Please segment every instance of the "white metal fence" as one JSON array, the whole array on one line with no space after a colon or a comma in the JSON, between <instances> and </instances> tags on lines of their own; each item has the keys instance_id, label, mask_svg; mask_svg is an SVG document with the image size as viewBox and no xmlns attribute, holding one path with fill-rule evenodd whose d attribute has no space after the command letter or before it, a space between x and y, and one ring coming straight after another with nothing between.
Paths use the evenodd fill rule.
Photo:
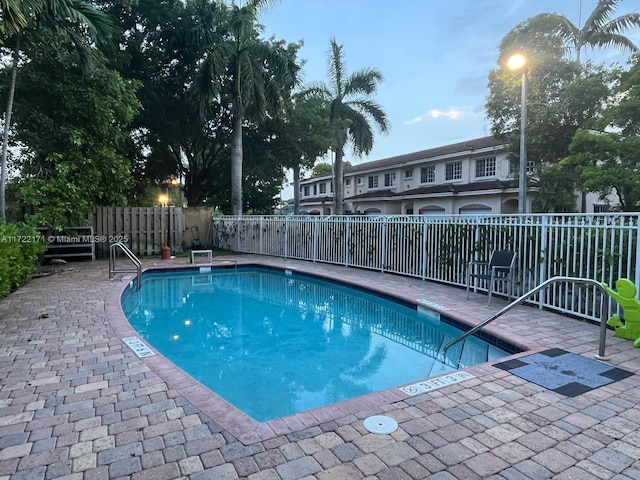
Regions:
<instances>
[{"instance_id":1,"label":"white metal fence","mask_svg":"<svg viewBox=\"0 0 640 480\"><path fill-rule=\"evenodd\" d=\"M636 267L640 256L638 241L640 215L636 214L546 214L541 215L485 216L361 216L310 217L306 216L248 216L215 218L213 224L214 247L241 252L330 263L389 272L459 286L465 286L467 263L472 260L486 260L493 249L509 249L517 252L518 273L515 288L518 294L525 293L547 279L557 275L588 278L614 285L617 278L628 278L640 285L640 270ZM541 307L573 314L596 321L600 319L600 295L595 289L575 284L556 284L530 300ZM483 290L487 285L477 285Z\"/></svg>"}]
</instances>

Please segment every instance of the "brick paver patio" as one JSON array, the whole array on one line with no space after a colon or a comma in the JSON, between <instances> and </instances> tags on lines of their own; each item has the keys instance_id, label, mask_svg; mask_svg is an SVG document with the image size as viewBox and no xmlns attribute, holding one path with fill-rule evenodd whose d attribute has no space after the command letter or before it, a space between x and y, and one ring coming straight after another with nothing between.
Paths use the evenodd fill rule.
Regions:
<instances>
[{"instance_id":1,"label":"brick paver patio","mask_svg":"<svg viewBox=\"0 0 640 480\"><path fill-rule=\"evenodd\" d=\"M90 480L249 479L253 480L336 479L509 479L640 479L640 378L636 375L569 399L485 363L467 370L474 378L411 398L394 389L372 396L256 426L254 434L247 434L247 422L236 424L229 414L211 406L201 388L157 356L140 359L120 340L127 327L118 317L116 297L126 283L120 277L109 281L106 261L69 263L50 276L38 277L0 301L0 480ZM424 298L448 308L447 314L476 324L506 304L498 298L488 308L485 295L475 294L466 302L463 290L371 271L277 259L242 256L237 261L259 261L308 270L364 284L414 300ZM529 307L519 307L496 321L491 330L535 350L557 347L592 358L598 350L598 326ZM640 349L634 349L632 342L615 338L610 330L606 341L611 364L637 373L640 362ZM399 429L391 435L370 434L363 426L363 419L374 414L385 414L398 421ZM188 263L184 258L165 262L145 259L145 267Z\"/></svg>"}]
</instances>

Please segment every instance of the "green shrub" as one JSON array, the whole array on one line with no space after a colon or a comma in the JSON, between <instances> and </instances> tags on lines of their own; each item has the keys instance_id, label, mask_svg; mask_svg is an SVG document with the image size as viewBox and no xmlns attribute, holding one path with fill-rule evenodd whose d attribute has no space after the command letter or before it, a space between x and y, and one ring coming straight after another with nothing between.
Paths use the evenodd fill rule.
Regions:
<instances>
[{"instance_id":1,"label":"green shrub","mask_svg":"<svg viewBox=\"0 0 640 480\"><path fill-rule=\"evenodd\" d=\"M0 296L5 296L13 289L28 281L35 269L38 260L38 256L46 250L46 245L43 238L34 228L24 224L8 224L0 222Z\"/></svg>"}]
</instances>

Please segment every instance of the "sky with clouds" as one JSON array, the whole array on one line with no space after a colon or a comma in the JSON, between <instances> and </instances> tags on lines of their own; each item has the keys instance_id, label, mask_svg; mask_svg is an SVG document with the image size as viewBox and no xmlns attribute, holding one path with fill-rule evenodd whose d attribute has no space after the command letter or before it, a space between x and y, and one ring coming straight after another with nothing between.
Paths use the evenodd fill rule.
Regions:
<instances>
[{"instance_id":1,"label":"sky with clouds","mask_svg":"<svg viewBox=\"0 0 640 480\"><path fill-rule=\"evenodd\" d=\"M263 13L260 19L265 28L265 36L271 36L291 42L304 41L299 57L305 61L304 82L327 81L327 54L330 40L333 36L344 48L348 72L371 67L381 71L384 79L375 98L388 115L391 129L387 135L376 134L373 151L364 158L351 158L349 151L344 159L356 164L490 135L490 127L484 112L489 71L496 66L499 42L516 24L539 13L548 12L562 13L576 24L583 22L596 5L596 0L436 0L282 0ZM629 55L611 51L587 51L582 56L606 63L625 61ZM640 3L636 0L623 0L615 16L640 10ZM626 32L636 44L640 45L640 31Z\"/></svg>"}]
</instances>

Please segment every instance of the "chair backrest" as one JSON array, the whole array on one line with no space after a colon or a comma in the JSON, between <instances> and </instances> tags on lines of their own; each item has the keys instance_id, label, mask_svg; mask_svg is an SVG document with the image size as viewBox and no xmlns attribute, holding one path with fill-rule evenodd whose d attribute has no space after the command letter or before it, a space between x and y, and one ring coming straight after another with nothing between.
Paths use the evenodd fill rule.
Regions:
<instances>
[{"instance_id":1,"label":"chair backrest","mask_svg":"<svg viewBox=\"0 0 640 480\"><path fill-rule=\"evenodd\" d=\"M489 268L496 267L503 267L506 269L512 268L515 261L516 254L514 251L502 250L495 250L492 254L489 263Z\"/></svg>"}]
</instances>

